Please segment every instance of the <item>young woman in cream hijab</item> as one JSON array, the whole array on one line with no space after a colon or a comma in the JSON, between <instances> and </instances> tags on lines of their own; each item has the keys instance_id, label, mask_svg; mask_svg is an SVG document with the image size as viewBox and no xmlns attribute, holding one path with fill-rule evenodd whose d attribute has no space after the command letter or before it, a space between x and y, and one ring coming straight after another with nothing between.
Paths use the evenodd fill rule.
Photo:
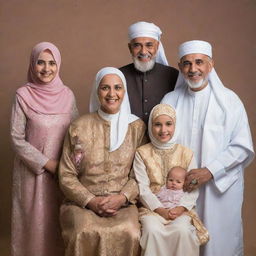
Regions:
<instances>
[{"instance_id":1,"label":"young woman in cream hijab","mask_svg":"<svg viewBox=\"0 0 256 256\"><path fill-rule=\"evenodd\" d=\"M157 255L160 256L182 256L186 255L195 256L199 255L199 248L200 242L198 239L195 227L191 223L191 217L186 214L195 206L199 191L195 190L191 193L185 193L181 199L180 206L171 209L165 208L159 200L156 195L165 184L168 172L172 168L178 166L188 170L195 167L193 153L190 149L176 143L177 134L179 130L177 126L175 110L170 105L162 104L158 104L152 110L149 118L148 129L151 142L138 148L136 153L133 167L135 175L139 185L140 196L140 200L143 205L139 210L142 227L142 236L140 242L142 249L142 255L147 256Z\"/></svg>"}]
</instances>

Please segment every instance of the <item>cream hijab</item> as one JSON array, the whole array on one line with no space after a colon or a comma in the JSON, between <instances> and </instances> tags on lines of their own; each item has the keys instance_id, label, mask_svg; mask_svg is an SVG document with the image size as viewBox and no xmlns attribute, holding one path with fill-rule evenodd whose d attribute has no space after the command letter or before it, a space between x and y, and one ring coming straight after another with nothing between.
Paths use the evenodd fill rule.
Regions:
<instances>
[{"instance_id":1,"label":"cream hijab","mask_svg":"<svg viewBox=\"0 0 256 256\"><path fill-rule=\"evenodd\" d=\"M109 121L111 123L110 136L110 145L109 152L114 151L120 147L124 140L128 129L128 125L139 118L131 113L130 105L127 92L126 80L123 74L119 69L112 67L104 67L97 73L90 97L90 104L89 108L91 113L97 111L100 116L105 120ZM98 88L101 81L104 76L109 74L113 74L118 75L121 79L125 90L125 94L118 113L114 114L110 114L103 112L100 108L101 105L98 96Z\"/></svg>"},{"instance_id":2,"label":"cream hijab","mask_svg":"<svg viewBox=\"0 0 256 256\"><path fill-rule=\"evenodd\" d=\"M169 149L173 148L176 143L177 139L178 133L176 118L176 113L174 108L167 104L157 104L152 110L149 117L148 127L149 135L151 142L156 148L161 149ZM153 121L160 115L166 115L172 118L173 121L175 125L175 131L172 138L167 142L166 143L162 143L157 140L153 135L152 130Z\"/></svg>"}]
</instances>

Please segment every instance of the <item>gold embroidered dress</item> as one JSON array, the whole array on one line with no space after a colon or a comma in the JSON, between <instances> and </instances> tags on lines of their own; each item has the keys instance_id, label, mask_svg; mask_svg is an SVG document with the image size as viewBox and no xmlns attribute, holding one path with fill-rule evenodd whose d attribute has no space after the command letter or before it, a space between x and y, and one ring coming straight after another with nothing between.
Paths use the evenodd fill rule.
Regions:
<instances>
[{"instance_id":1,"label":"gold embroidered dress","mask_svg":"<svg viewBox=\"0 0 256 256\"><path fill-rule=\"evenodd\" d=\"M137 255L139 250L140 228L137 208L133 204L138 194L138 188L135 180L131 177L130 172L136 148L140 145L144 136L145 126L143 122L139 119L133 122L129 123L127 132L124 140L120 147L115 151L109 152L110 134L110 123L100 117L97 112L82 116L71 125L65 140L63 152L59 170L60 186L68 201L61 206L61 218L62 232L66 248L66 256L98 255L105 256L126 256ZM87 203L95 196L106 196L110 194L120 194L124 194L127 198L130 204L120 209L116 215L111 217L101 217L86 207ZM82 157L78 165L74 164L75 148L79 148L82 153Z\"/></svg>"}]
</instances>

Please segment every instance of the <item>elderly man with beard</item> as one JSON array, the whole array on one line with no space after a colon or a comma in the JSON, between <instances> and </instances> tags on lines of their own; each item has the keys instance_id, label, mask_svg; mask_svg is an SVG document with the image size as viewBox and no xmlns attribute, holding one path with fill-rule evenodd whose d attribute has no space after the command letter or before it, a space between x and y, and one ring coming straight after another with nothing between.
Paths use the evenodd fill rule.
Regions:
<instances>
[{"instance_id":1,"label":"elderly man with beard","mask_svg":"<svg viewBox=\"0 0 256 256\"><path fill-rule=\"evenodd\" d=\"M143 121L147 123L151 109L157 104L159 103L165 94L173 90L178 76L178 71L174 68L170 67L165 56L164 50L162 45L160 39L162 33L159 27L158 27L152 23L144 22L137 22L129 27L129 31L128 34L130 42L128 44L129 49L133 59L133 63L120 68L120 69L124 74L127 81L127 87L132 113L140 117Z\"/></svg>"},{"instance_id":2,"label":"elderly man with beard","mask_svg":"<svg viewBox=\"0 0 256 256\"><path fill-rule=\"evenodd\" d=\"M243 104L237 95L223 85L213 66L211 45L204 41L194 40L183 43L179 48L180 64L179 62L180 73L174 91L166 95L162 101L176 108L178 126L180 130L178 142L190 148L194 151L199 169L192 169L187 175L184 187L188 192L199 188L200 193L197 203L197 210L200 216L209 232L210 240L201 250L201 256L243 256L243 240L241 210L242 206L244 183L243 170L252 160L254 156L253 146L247 116Z\"/></svg>"}]
</instances>

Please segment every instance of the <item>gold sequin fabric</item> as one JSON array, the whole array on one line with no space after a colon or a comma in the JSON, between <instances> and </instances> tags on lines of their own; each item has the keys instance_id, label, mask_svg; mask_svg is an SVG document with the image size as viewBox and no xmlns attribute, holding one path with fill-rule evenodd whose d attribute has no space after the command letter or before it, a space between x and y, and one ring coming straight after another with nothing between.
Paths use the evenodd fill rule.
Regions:
<instances>
[{"instance_id":1,"label":"gold sequin fabric","mask_svg":"<svg viewBox=\"0 0 256 256\"><path fill-rule=\"evenodd\" d=\"M59 172L60 185L65 195L68 202L62 205L61 210L61 220L63 237L65 241L66 251L66 256L80 256L84 255L101 256L127 256L138 255L139 249L140 226L138 220L138 212L134 204L138 195L138 187L131 173L132 164L136 148L140 146L143 140L145 131L145 125L141 120L137 120L129 124L128 130L124 141L118 149L109 153L110 123L104 120L96 113L92 113L81 117L72 124L66 137ZM100 217L90 210L86 208L86 204L95 196L106 196L110 194L119 194L124 193L130 204L126 207L121 208L116 216L110 217ZM83 154L79 164L74 163L74 153L78 147Z\"/></svg>"}]
</instances>

